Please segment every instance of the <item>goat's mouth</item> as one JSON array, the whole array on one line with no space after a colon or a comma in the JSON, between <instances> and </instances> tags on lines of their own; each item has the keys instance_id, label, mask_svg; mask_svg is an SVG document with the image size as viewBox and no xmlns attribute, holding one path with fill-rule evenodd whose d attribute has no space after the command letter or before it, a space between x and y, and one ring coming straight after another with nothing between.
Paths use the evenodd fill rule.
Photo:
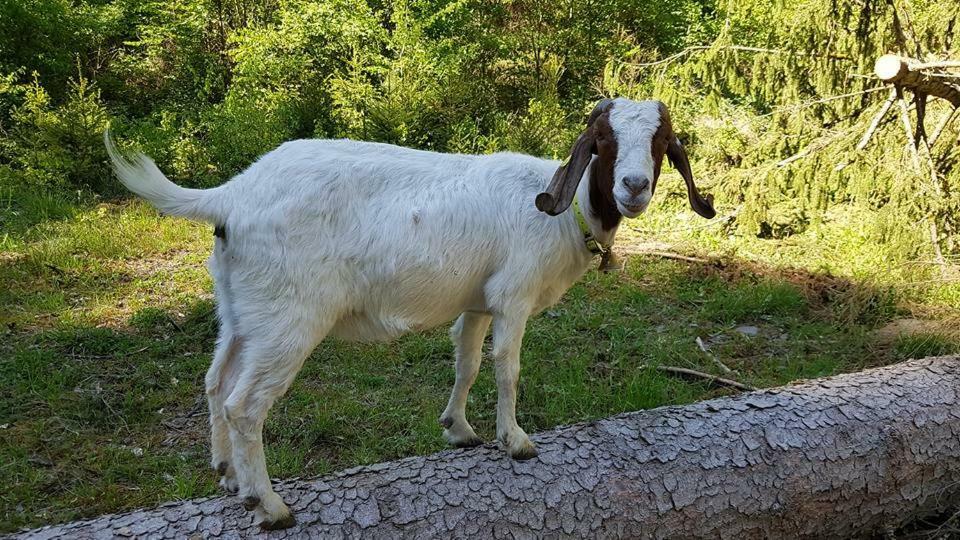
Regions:
<instances>
[{"instance_id":1,"label":"goat's mouth","mask_svg":"<svg viewBox=\"0 0 960 540\"><path fill-rule=\"evenodd\" d=\"M631 218L638 216L645 211L650 201L642 202L633 202L629 204L618 201L616 202L619 211L624 217Z\"/></svg>"}]
</instances>

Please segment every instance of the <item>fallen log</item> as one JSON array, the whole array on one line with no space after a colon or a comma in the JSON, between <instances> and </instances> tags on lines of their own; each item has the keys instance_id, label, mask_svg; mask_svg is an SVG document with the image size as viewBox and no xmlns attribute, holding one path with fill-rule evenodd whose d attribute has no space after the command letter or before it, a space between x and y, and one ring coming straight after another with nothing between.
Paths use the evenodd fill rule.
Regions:
<instances>
[{"instance_id":1,"label":"fallen log","mask_svg":"<svg viewBox=\"0 0 960 540\"><path fill-rule=\"evenodd\" d=\"M948 101L955 107L960 107L960 79L954 78L946 79L933 76L926 72L934 67L945 66L951 64L946 62L925 64L917 60L889 54L879 57L875 63L875 73L881 81L899 86L928 95L939 97Z\"/></svg>"},{"instance_id":2,"label":"fallen log","mask_svg":"<svg viewBox=\"0 0 960 540\"><path fill-rule=\"evenodd\" d=\"M540 457L522 462L510 460L491 445L357 468L319 479L278 482L277 489L297 515L297 527L268 534L272 537L352 537L391 538L539 536L689 538L811 538L865 536L892 530L918 517L945 510L960 499L960 356L914 360L897 365L683 406L664 407L551 430L534 436ZM245 537L260 531L235 497L221 497L171 503L156 508L22 532L19 538L168 537Z\"/></svg>"}]
</instances>

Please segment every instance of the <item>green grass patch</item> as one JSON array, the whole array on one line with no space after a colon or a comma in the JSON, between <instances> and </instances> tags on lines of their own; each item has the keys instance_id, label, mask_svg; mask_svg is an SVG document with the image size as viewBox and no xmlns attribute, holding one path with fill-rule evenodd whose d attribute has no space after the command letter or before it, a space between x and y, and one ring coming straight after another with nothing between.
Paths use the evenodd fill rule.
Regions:
<instances>
[{"instance_id":1,"label":"green grass patch","mask_svg":"<svg viewBox=\"0 0 960 540\"><path fill-rule=\"evenodd\" d=\"M894 353L897 358L902 360L960 353L960 340L955 336L939 333L919 333L899 336L894 344Z\"/></svg>"}]
</instances>

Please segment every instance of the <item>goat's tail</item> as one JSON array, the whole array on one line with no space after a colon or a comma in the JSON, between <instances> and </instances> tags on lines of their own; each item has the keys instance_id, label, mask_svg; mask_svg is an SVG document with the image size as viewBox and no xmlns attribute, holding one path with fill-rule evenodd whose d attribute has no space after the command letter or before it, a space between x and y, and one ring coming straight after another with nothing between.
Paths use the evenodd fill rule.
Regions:
<instances>
[{"instance_id":1,"label":"goat's tail","mask_svg":"<svg viewBox=\"0 0 960 540\"><path fill-rule=\"evenodd\" d=\"M104 133L104 143L117 177L128 189L152 203L159 210L165 214L221 224L225 217L221 201L222 197L217 197L219 188L205 190L184 188L173 183L161 172L152 159L141 153L135 153L128 157L120 153L107 129Z\"/></svg>"}]
</instances>

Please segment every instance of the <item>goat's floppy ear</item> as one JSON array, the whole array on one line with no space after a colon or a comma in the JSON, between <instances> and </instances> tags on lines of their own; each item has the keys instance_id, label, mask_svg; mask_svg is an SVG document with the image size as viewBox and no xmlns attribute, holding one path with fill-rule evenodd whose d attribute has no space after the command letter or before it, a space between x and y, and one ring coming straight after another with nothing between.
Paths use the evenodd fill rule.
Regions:
<instances>
[{"instance_id":1,"label":"goat's floppy ear","mask_svg":"<svg viewBox=\"0 0 960 540\"><path fill-rule=\"evenodd\" d=\"M534 202L539 210L553 216L558 215L566 210L572 202L580 181L596 150L596 134L594 126L596 119L602 114L606 113L613 102L609 99L601 100L591 113L588 119L586 128L573 145L570 155L566 161L558 168L545 192L538 194Z\"/></svg>"},{"instance_id":2,"label":"goat's floppy ear","mask_svg":"<svg viewBox=\"0 0 960 540\"><path fill-rule=\"evenodd\" d=\"M677 137L673 135L670 140L667 147L666 153L671 163L678 171L684 179L687 189L689 202L694 211L703 217L708 219L713 218L716 214L715 210L712 205L712 199L709 195L705 198L700 194L695 184L687 155L683 146Z\"/></svg>"}]
</instances>

